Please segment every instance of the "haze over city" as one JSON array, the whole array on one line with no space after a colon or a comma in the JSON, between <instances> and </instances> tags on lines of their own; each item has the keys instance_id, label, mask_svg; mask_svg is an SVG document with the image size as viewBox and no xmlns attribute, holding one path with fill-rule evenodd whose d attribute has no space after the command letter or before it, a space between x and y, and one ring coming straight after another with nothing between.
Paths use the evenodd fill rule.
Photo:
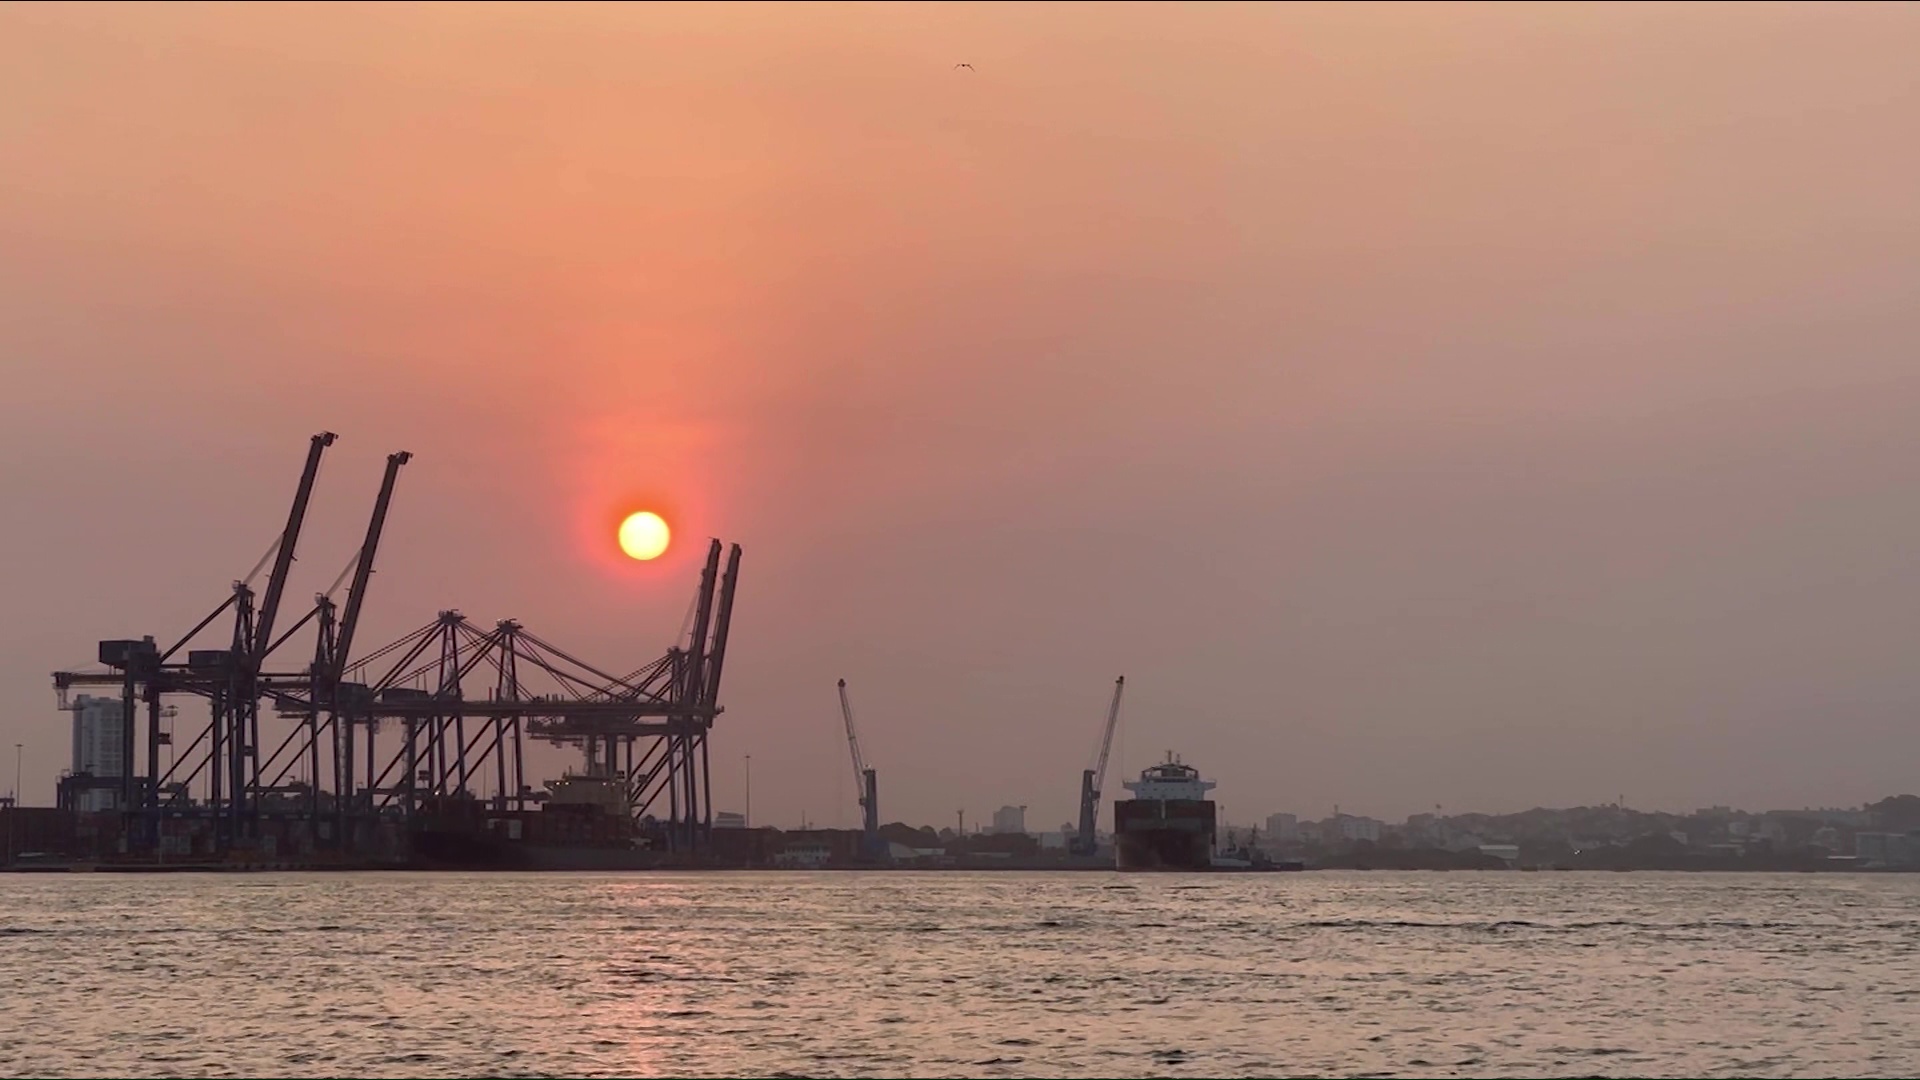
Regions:
<instances>
[{"instance_id":1,"label":"haze over city","mask_svg":"<svg viewBox=\"0 0 1920 1080\"><path fill-rule=\"evenodd\" d=\"M360 642L378 645L455 606L483 625L510 616L610 669L655 658L679 633L709 535L746 549L714 759L722 808L743 806L741 755L752 754L755 821L857 821L833 683L847 678L890 819L939 825L1021 803L1036 828L1070 819L1115 675L1128 676L1120 774L1173 749L1206 773L1227 816L1487 810L1614 801L1645 807L1856 805L1913 787L1920 644L1920 139L1920 16L1911 5L1623 6L896 6L147 6L0 6L0 479L8 617L0 625L0 744L23 744L24 802L48 803L69 742L48 673L92 662L98 638L179 634L223 598L278 533L309 434L335 430L289 595L323 590L354 552L385 454L410 449ZM634 509L660 511L675 539L659 560L624 559L614 527Z\"/></svg>"}]
</instances>

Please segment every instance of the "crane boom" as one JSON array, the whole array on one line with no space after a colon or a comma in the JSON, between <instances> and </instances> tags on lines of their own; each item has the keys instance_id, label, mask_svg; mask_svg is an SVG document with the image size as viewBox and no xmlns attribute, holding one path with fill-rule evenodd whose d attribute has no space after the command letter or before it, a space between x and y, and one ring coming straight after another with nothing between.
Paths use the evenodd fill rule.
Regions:
<instances>
[{"instance_id":1,"label":"crane boom","mask_svg":"<svg viewBox=\"0 0 1920 1080\"><path fill-rule=\"evenodd\" d=\"M857 789L864 792L864 777L866 766L858 741L853 713L848 697L846 680L842 679L838 681L838 693L854 769ZM861 802L864 804L864 793Z\"/></svg>"},{"instance_id":2,"label":"crane boom","mask_svg":"<svg viewBox=\"0 0 1920 1080\"><path fill-rule=\"evenodd\" d=\"M389 455L382 484L376 500L365 538L353 570L353 576L344 611L336 630L330 677L336 683L344 674L371 573L400 468L410 461L412 455L405 450Z\"/></svg>"},{"instance_id":3,"label":"crane boom","mask_svg":"<svg viewBox=\"0 0 1920 1080\"><path fill-rule=\"evenodd\" d=\"M1099 803L1113 738L1115 733L1124 687L1124 675L1116 678L1114 691L1094 766L1084 771L1082 778L1079 829L1074 848L1077 853L1092 854L1097 846L1096 832Z\"/></svg>"},{"instance_id":4,"label":"crane boom","mask_svg":"<svg viewBox=\"0 0 1920 1080\"><path fill-rule=\"evenodd\" d=\"M706 707L717 709L718 692L730 633L730 624L742 551L739 544L732 544L726 568L721 581L718 605L708 663L709 670L703 688Z\"/></svg>"},{"instance_id":5,"label":"crane boom","mask_svg":"<svg viewBox=\"0 0 1920 1080\"><path fill-rule=\"evenodd\" d=\"M1102 738L1095 768L1096 794L1103 783L1111 747L1117 724L1124 686L1124 676L1118 676L1116 680L1112 699Z\"/></svg>"},{"instance_id":6,"label":"crane boom","mask_svg":"<svg viewBox=\"0 0 1920 1080\"><path fill-rule=\"evenodd\" d=\"M311 436L309 452L289 515L277 547L274 563L262 601L255 617L251 656L254 665L264 657L273 638L273 627L295 551L322 454L338 438L333 432L322 432Z\"/></svg>"}]
</instances>

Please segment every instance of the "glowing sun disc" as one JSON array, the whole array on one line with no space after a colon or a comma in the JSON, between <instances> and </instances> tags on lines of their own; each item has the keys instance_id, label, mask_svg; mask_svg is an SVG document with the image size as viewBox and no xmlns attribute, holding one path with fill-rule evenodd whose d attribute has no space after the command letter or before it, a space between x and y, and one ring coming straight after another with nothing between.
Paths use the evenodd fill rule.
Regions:
<instances>
[{"instance_id":1,"label":"glowing sun disc","mask_svg":"<svg viewBox=\"0 0 1920 1080\"><path fill-rule=\"evenodd\" d=\"M632 513L622 521L618 531L618 541L623 553L636 560L651 560L663 554L669 546L670 532L668 525L658 514L648 511Z\"/></svg>"}]
</instances>

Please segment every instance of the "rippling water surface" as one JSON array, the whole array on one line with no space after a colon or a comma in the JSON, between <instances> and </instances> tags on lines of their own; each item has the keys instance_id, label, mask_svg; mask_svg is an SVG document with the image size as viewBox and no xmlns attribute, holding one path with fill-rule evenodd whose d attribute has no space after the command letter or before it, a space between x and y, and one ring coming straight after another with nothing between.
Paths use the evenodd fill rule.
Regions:
<instances>
[{"instance_id":1,"label":"rippling water surface","mask_svg":"<svg viewBox=\"0 0 1920 1080\"><path fill-rule=\"evenodd\" d=\"M0 876L0 1073L39 1076L1518 1076L1912 1076L1920 1073L1920 877L1374 873L1123 877L1109 874L833 874Z\"/></svg>"}]
</instances>

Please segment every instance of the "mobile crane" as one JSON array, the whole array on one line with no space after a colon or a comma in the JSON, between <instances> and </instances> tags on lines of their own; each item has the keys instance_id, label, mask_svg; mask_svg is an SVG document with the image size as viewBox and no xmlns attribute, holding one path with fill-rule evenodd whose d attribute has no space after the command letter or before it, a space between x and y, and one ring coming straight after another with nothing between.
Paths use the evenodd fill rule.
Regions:
<instances>
[{"instance_id":1,"label":"mobile crane","mask_svg":"<svg viewBox=\"0 0 1920 1080\"><path fill-rule=\"evenodd\" d=\"M846 681L842 678L838 683L839 699L845 725L862 813L862 838L861 855L867 859L878 859L884 856L886 849L878 834L879 821L877 803L877 775L875 770L866 765L857 737L853 712L848 698Z\"/></svg>"},{"instance_id":2,"label":"mobile crane","mask_svg":"<svg viewBox=\"0 0 1920 1080\"><path fill-rule=\"evenodd\" d=\"M1083 771L1080 798L1080 813L1078 831L1071 848L1074 854L1093 855L1098 847L1096 830L1102 786L1118 718L1124 686L1124 675L1116 679L1112 699L1093 767Z\"/></svg>"}]
</instances>

